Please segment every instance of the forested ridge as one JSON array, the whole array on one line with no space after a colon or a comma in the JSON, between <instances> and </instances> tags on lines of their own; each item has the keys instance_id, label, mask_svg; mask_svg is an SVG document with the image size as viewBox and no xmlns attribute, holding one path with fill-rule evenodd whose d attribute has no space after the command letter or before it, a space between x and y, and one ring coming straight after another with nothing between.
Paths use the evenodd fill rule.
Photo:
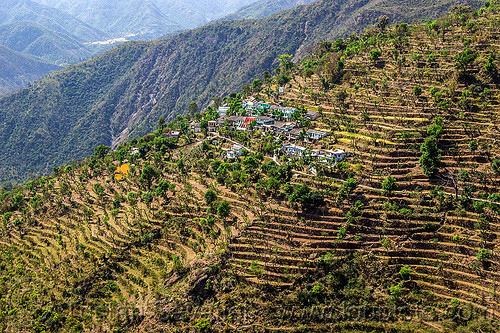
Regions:
<instances>
[{"instance_id":1,"label":"forested ridge","mask_svg":"<svg viewBox=\"0 0 500 333\"><path fill-rule=\"evenodd\" d=\"M176 116L171 122L158 117L150 134L119 144L115 150L99 144L84 161L58 165L53 175L33 178L24 185L0 191L0 330L47 332L120 331L124 332L189 331L366 332L430 332L497 332L500 326L499 267L500 198L499 91L500 4L493 0L477 10L461 6L425 24L388 24L388 17L380 17L376 25L358 35L320 42L303 61L292 63L289 55L282 55L276 75L265 74L215 103L229 105L225 121L215 107ZM316 141L269 131L255 120L270 118L259 105L278 105L296 110L287 126L330 134ZM343 159L326 161L312 155L313 151L344 151ZM238 128L234 122L241 118L255 119L246 127ZM134 44L137 57L150 44ZM300 155L286 153L287 146L303 149ZM249 102L253 101L257 114L250 115ZM284 117L277 111L271 117Z\"/></svg>"},{"instance_id":2,"label":"forested ridge","mask_svg":"<svg viewBox=\"0 0 500 333\"><path fill-rule=\"evenodd\" d=\"M35 80L44 75L59 68L59 67L13 51L0 45L0 95L17 89Z\"/></svg>"}]
</instances>

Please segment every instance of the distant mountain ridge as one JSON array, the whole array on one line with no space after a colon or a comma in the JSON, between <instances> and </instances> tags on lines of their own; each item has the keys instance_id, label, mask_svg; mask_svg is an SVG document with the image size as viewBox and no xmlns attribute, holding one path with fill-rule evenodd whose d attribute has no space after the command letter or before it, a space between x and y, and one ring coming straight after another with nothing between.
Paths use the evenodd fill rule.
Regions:
<instances>
[{"instance_id":1,"label":"distant mountain ridge","mask_svg":"<svg viewBox=\"0 0 500 333\"><path fill-rule=\"evenodd\" d=\"M0 153L1 181L26 179L29 173L47 173L55 166L88 156L96 145L104 144L115 147L128 138L141 136L155 127L160 116L172 119L177 114L186 112L190 102L195 101L201 106L206 106L212 98L237 90L267 70L273 70L280 54L305 54L307 49L319 41L337 38L359 30L376 21L380 15L388 15L392 21L412 20L437 16L454 5L457 1L384 1L322 0L257 20L220 22L157 42L135 42L124 44L80 65L72 66L46 77L29 88L0 100L0 143L4 148ZM479 7L480 1L461 1Z\"/></svg>"},{"instance_id":2,"label":"distant mountain ridge","mask_svg":"<svg viewBox=\"0 0 500 333\"><path fill-rule=\"evenodd\" d=\"M236 12L226 16L219 20L230 20L253 19L260 18L268 16L284 10L290 9L299 5L304 5L318 0L261 0L249 5L242 8Z\"/></svg>"},{"instance_id":3,"label":"distant mountain ridge","mask_svg":"<svg viewBox=\"0 0 500 333\"><path fill-rule=\"evenodd\" d=\"M107 34L62 11L28 0L9 0L0 4L0 45L4 45L15 51L22 52L58 64L76 63L88 58L104 50L104 46L85 44L89 42L109 39Z\"/></svg>"},{"instance_id":4,"label":"distant mountain ridge","mask_svg":"<svg viewBox=\"0 0 500 333\"><path fill-rule=\"evenodd\" d=\"M28 57L25 55L11 50L5 47L0 45L0 95L20 88L25 85L38 79L42 76L60 68L58 66L42 62L33 58Z\"/></svg>"},{"instance_id":5,"label":"distant mountain ridge","mask_svg":"<svg viewBox=\"0 0 500 333\"><path fill-rule=\"evenodd\" d=\"M107 0L36 0L42 3L53 7L75 16L87 23L109 33L114 37L121 37L128 34L137 35L142 39L151 39L180 30L195 28L204 25L213 20L233 12L244 6L252 3L257 0L215 0L211 1L201 0L125 0L121 1Z\"/></svg>"}]
</instances>

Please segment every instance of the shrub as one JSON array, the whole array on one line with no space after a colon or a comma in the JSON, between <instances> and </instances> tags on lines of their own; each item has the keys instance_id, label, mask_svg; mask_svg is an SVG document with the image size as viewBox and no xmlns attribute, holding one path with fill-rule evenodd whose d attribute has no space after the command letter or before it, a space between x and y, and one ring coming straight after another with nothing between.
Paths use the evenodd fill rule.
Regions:
<instances>
[{"instance_id":1,"label":"shrub","mask_svg":"<svg viewBox=\"0 0 500 333\"><path fill-rule=\"evenodd\" d=\"M402 279L405 280L405 281L410 279L411 270L410 267L406 266L405 266L400 269L399 273Z\"/></svg>"},{"instance_id":2,"label":"shrub","mask_svg":"<svg viewBox=\"0 0 500 333\"><path fill-rule=\"evenodd\" d=\"M217 200L217 196L216 192L212 189L208 189L205 193L204 196L206 203L206 204L210 206L213 202Z\"/></svg>"},{"instance_id":3,"label":"shrub","mask_svg":"<svg viewBox=\"0 0 500 333\"><path fill-rule=\"evenodd\" d=\"M500 175L500 159L496 158L495 158L491 164L491 167L495 175Z\"/></svg>"},{"instance_id":4,"label":"shrub","mask_svg":"<svg viewBox=\"0 0 500 333\"><path fill-rule=\"evenodd\" d=\"M422 88L420 86L416 86L413 88L413 92L415 96L420 96L422 93Z\"/></svg>"},{"instance_id":5,"label":"shrub","mask_svg":"<svg viewBox=\"0 0 500 333\"><path fill-rule=\"evenodd\" d=\"M370 55L369 58L373 61L378 61L380 57L382 54L382 52L381 51L377 49L374 49L370 51Z\"/></svg>"},{"instance_id":6,"label":"shrub","mask_svg":"<svg viewBox=\"0 0 500 333\"><path fill-rule=\"evenodd\" d=\"M483 248L479 250L476 256L477 260L482 261L480 262L485 262L489 260L491 253L488 249Z\"/></svg>"},{"instance_id":7,"label":"shrub","mask_svg":"<svg viewBox=\"0 0 500 333\"><path fill-rule=\"evenodd\" d=\"M389 196L397 189L397 185L396 180L395 178L389 175L382 183L382 188L385 195Z\"/></svg>"},{"instance_id":8,"label":"shrub","mask_svg":"<svg viewBox=\"0 0 500 333\"><path fill-rule=\"evenodd\" d=\"M399 299L402 295L401 287L402 285L400 284L396 284L398 285L394 285L389 288L390 295L395 299Z\"/></svg>"}]
</instances>

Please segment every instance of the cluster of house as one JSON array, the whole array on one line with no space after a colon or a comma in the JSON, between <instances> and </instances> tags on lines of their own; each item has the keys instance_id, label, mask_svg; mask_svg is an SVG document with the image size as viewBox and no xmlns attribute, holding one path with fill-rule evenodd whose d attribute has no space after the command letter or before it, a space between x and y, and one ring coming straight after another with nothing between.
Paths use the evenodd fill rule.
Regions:
<instances>
[{"instance_id":1,"label":"cluster of house","mask_svg":"<svg viewBox=\"0 0 500 333\"><path fill-rule=\"evenodd\" d=\"M319 161L323 163L336 163L349 156L349 153L345 151L340 149L332 150L308 150L307 148L293 144L285 144L281 149L281 153L290 157L295 157L299 158L303 156L308 156ZM227 158L232 159L242 156L245 149L242 145L234 144L226 153Z\"/></svg>"},{"instance_id":2,"label":"cluster of house","mask_svg":"<svg viewBox=\"0 0 500 333\"><path fill-rule=\"evenodd\" d=\"M316 159L324 163L336 163L340 161L344 158L349 156L349 153L341 149L331 150L320 150L322 149L314 150L308 150L307 148L293 144L285 144L280 151L284 154L290 157L295 157L310 156L311 158Z\"/></svg>"},{"instance_id":3,"label":"cluster of house","mask_svg":"<svg viewBox=\"0 0 500 333\"><path fill-rule=\"evenodd\" d=\"M275 135L284 135L287 139L292 140L302 139L305 141L313 140L318 140L328 135L328 132L314 129L303 129L298 127L296 123L292 121L293 115L299 112L299 109L292 107L286 107L270 104L251 98L243 101L242 108L246 110L247 116L227 116L227 112L229 111L229 107L221 107L218 109L219 117L217 120L208 122L208 132L215 132L218 127L227 124L236 130L245 131L253 126L261 129L265 132L273 133ZM309 110L303 115L312 121L319 117L319 113Z\"/></svg>"}]
</instances>

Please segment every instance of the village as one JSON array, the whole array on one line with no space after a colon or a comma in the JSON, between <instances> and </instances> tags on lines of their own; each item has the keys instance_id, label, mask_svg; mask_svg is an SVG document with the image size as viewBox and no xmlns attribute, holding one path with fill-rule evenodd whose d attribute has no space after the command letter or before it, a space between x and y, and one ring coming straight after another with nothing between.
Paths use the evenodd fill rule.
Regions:
<instances>
[{"instance_id":1,"label":"village","mask_svg":"<svg viewBox=\"0 0 500 333\"><path fill-rule=\"evenodd\" d=\"M241 107L244 115L230 115L230 106L221 106L217 109L218 119L209 121L206 129L208 133L217 133L218 128L228 126L229 130L244 131L259 129L264 133L271 133L277 142L281 138L282 145L277 153L281 156L285 155L291 158L309 157L322 163L330 165L335 164L350 154L342 149L331 150L317 149L309 149L300 145L300 142L309 143L314 143L324 138L330 134L329 132L300 126L299 118L311 124L320 117L320 113L309 110L300 110L295 107L274 105L266 102L256 100L253 96L242 101ZM243 155L245 149L242 145L234 144L226 153L225 157L231 160ZM199 123L191 122L190 129L195 133L203 132ZM176 138L180 135L180 131L170 131L166 135L171 138Z\"/></svg>"}]
</instances>

